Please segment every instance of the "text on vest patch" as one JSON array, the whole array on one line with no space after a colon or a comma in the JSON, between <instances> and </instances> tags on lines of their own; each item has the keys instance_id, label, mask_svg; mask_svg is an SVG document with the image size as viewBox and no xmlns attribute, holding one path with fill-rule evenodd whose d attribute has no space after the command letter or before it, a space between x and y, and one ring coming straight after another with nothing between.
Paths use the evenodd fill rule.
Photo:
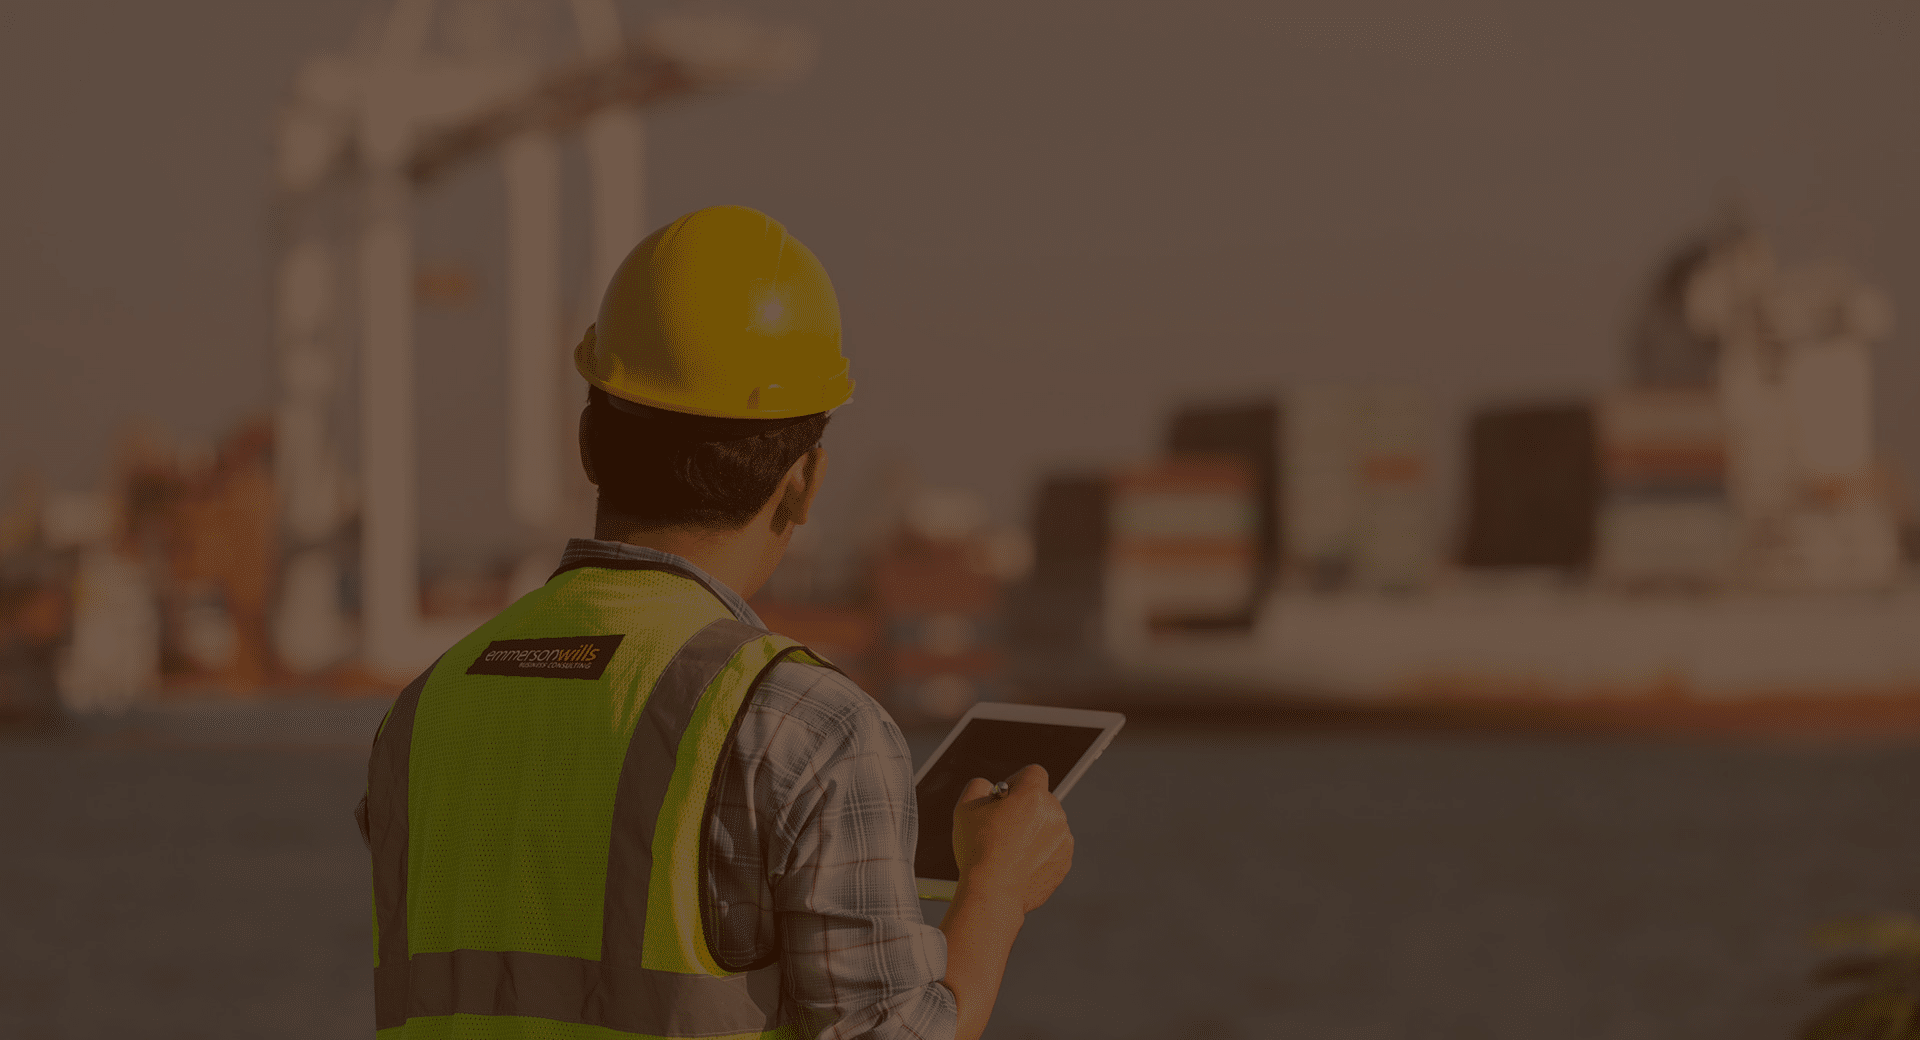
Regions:
<instances>
[{"instance_id":1,"label":"text on vest patch","mask_svg":"<svg viewBox=\"0 0 1920 1040\"><path fill-rule=\"evenodd\" d=\"M498 640L489 644L466 671L468 675L497 675L550 678L599 679L625 635L607 635Z\"/></svg>"}]
</instances>

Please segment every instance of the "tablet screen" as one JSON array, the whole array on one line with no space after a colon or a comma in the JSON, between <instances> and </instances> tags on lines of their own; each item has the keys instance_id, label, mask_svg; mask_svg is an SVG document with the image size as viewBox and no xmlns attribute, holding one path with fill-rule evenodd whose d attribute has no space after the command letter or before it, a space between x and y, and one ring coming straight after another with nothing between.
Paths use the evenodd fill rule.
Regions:
<instances>
[{"instance_id":1,"label":"tablet screen","mask_svg":"<svg viewBox=\"0 0 1920 1040\"><path fill-rule=\"evenodd\" d=\"M1028 764L1037 763L1046 768L1053 789L1104 732L1099 728L976 717L968 722L916 786L919 821L919 837L915 863L916 877L957 882L958 870L952 846L953 808L967 782L976 776L999 782Z\"/></svg>"}]
</instances>

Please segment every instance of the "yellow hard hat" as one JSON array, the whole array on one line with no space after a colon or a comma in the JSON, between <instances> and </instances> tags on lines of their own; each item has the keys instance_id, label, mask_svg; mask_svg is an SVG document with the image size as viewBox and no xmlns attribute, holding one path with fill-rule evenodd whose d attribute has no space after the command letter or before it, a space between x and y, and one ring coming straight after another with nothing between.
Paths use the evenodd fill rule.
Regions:
<instances>
[{"instance_id":1,"label":"yellow hard hat","mask_svg":"<svg viewBox=\"0 0 1920 1040\"><path fill-rule=\"evenodd\" d=\"M718 206L690 212L648 236L628 254L606 288L597 317L574 353L576 367L589 383L619 398L670 411L727 418L779 419L828 411L848 401L854 386L840 350L841 330L836 296L825 270L814 255L773 218L744 206Z\"/></svg>"}]
</instances>

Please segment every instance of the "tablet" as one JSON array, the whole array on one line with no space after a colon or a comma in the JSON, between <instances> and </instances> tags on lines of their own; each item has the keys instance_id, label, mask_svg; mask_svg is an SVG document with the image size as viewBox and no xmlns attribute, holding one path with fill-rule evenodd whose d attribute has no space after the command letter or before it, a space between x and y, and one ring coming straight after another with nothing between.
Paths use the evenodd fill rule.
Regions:
<instances>
[{"instance_id":1,"label":"tablet","mask_svg":"<svg viewBox=\"0 0 1920 1040\"><path fill-rule=\"evenodd\" d=\"M967 712L918 771L915 778L920 830L914 869L921 899L952 900L959 874L952 844L953 808L969 780L980 776L998 783L1029 764L1038 763L1046 769L1051 792L1062 799L1104 749L1125 721L1122 713L1005 703L978 703Z\"/></svg>"}]
</instances>

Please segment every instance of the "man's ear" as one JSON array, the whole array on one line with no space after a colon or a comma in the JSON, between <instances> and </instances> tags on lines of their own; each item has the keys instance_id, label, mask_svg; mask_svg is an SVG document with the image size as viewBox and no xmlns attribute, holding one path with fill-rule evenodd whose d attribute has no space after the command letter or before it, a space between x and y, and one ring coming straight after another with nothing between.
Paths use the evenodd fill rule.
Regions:
<instances>
[{"instance_id":1,"label":"man's ear","mask_svg":"<svg viewBox=\"0 0 1920 1040\"><path fill-rule=\"evenodd\" d=\"M823 477L826 465L826 453L824 447L816 446L796 460L783 479L780 492L780 503L774 512L773 523L776 532L783 532L789 524L796 526L806 523Z\"/></svg>"},{"instance_id":2,"label":"man's ear","mask_svg":"<svg viewBox=\"0 0 1920 1040\"><path fill-rule=\"evenodd\" d=\"M590 404L581 410L578 431L579 453L582 467L589 482L597 486L598 482L589 448L591 424L592 408Z\"/></svg>"}]
</instances>

